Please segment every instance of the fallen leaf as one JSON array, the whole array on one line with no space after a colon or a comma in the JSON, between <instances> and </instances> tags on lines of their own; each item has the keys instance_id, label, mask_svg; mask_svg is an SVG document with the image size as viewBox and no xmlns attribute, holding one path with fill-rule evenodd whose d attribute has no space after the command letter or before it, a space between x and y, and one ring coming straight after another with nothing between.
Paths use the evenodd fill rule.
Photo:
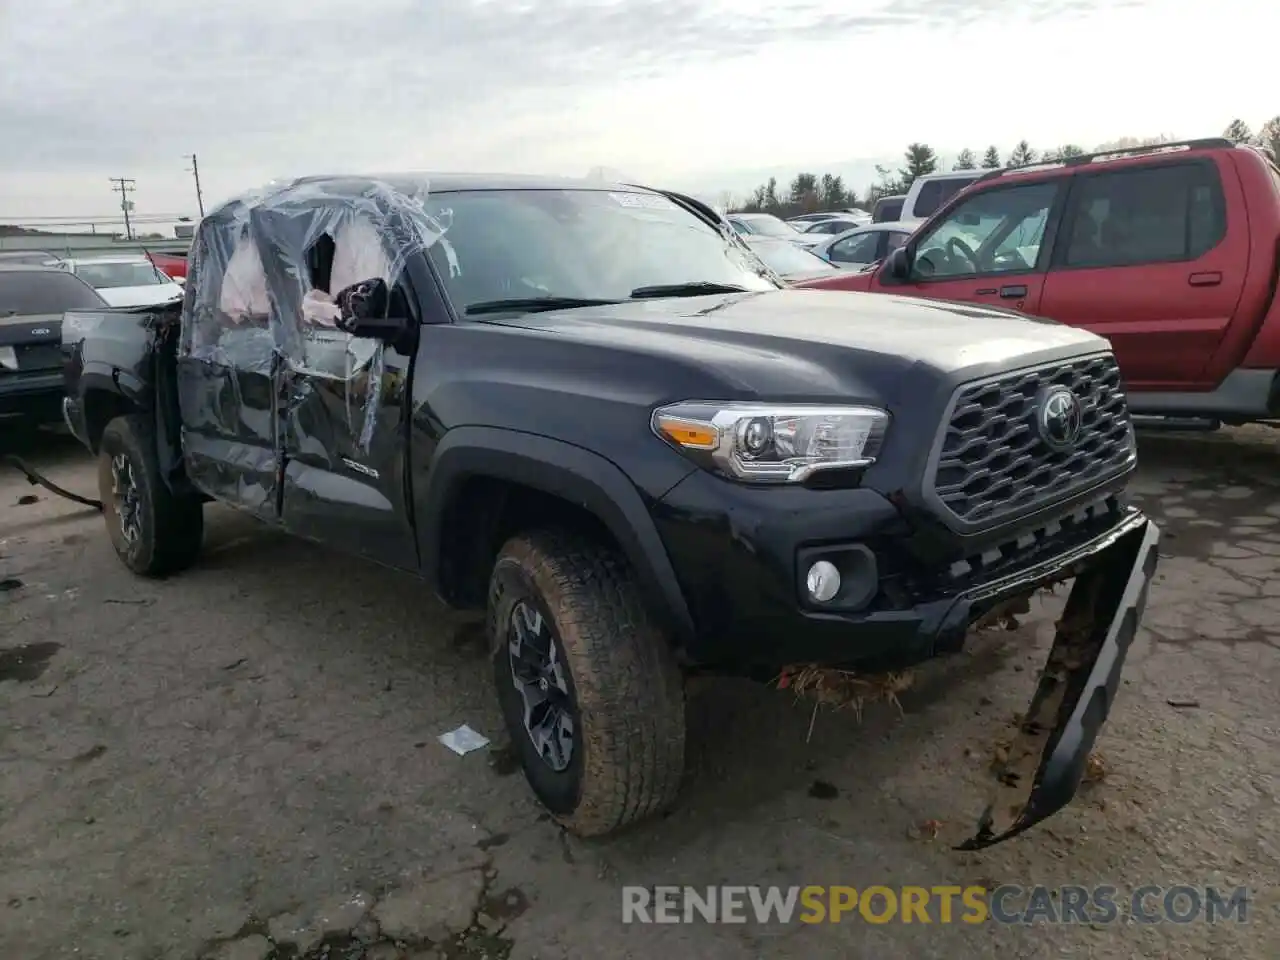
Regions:
<instances>
[{"instance_id":1,"label":"fallen leaf","mask_svg":"<svg viewBox=\"0 0 1280 960\"><path fill-rule=\"evenodd\" d=\"M923 821L920 825L920 829L922 833L927 833L932 838L936 839L942 826L946 822L936 819L930 819Z\"/></svg>"}]
</instances>

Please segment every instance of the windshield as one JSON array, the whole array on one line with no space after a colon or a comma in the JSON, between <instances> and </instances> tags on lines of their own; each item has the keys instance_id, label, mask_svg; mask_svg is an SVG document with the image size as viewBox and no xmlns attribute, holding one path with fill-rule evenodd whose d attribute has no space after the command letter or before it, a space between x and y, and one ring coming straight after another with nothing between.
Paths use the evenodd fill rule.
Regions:
<instances>
[{"instance_id":1,"label":"windshield","mask_svg":"<svg viewBox=\"0 0 1280 960\"><path fill-rule=\"evenodd\" d=\"M0 316L58 314L74 309L92 309L104 307L105 303L93 290L71 274L55 271L0 270Z\"/></svg>"},{"instance_id":2,"label":"windshield","mask_svg":"<svg viewBox=\"0 0 1280 960\"><path fill-rule=\"evenodd\" d=\"M755 215L742 218L752 232L759 235L781 238L794 239L799 232L783 221L771 215Z\"/></svg>"},{"instance_id":3,"label":"windshield","mask_svg":"<svg viewBox=\"0 0 1280 960\"><path fill-rule=\"evenodd\" d=\"M170 278L162 273L149 262L140 261L136 262L120 262L80 263L75 268L76 274L93 287L99 289L157 285L171 282Z\"/></svg>"},{"instance_id":4,"label":"windshield","mask_svg":"<svg viewBox=\"0 0 1280 960\"><path fill-rule=\"evenodd\" d=\"M838 269L820 257L788 241L757 241L748 245L775 272L784 275L817 271L834 271Z\"/></svg>"},{"instance_id":5,"label":"windshield","mask_svg":"<svg viewBox=\"0 0 1280 960\"><path fill-rule=\"evenodd\" d=\"M661 195L597 190L479 190L434 194L427 202L427 212L446 226L445 243L434 244L428 251L459 314L469 306L498 300L549 297L622 301L643 287L708 283L737 286L750 290L777 289L747 252L712 226Z\"/></svg>"}]
</instances>

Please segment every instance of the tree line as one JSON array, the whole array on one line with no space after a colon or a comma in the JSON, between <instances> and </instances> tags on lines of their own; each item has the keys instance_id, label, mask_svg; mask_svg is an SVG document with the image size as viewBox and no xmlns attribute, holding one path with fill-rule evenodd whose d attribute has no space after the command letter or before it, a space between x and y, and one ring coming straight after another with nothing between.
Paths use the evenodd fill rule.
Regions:
<instances>
[{"instance_id":1,"label":"tree line","mask_svg":"<svg viewBox=\"0 0 1280 960\"><path fill-rule=\"evenodd\" d=\"M861 190L846 183L839 174L800 172L784 187L775 177L758 186L745 198L739 199L727 194L721 198L726 210L736 212L767 212L784 218L802 214L858 207L870 210L881 197L904 194L917 178L947 169L936 151L925 143L916 142L908 145L904 152L902 165L896 169L877 164L877 181ZM987 147L980 156L973 149L965 148L951 161L950 170L1018 168L1038 163L1051 163L1092 152L1156 145L1178 139L1164 135L1146 138L1128 137L1098 145L1091 152L1076 144L1066 144L1038 151L1024 138L1004 157L995 145ZM1280 157L1280 118L1280 114L1261 126L1256 133L1242 119L1234 119L1225 130L1222 136L1236 142L1248 142L1268 149L1274 157Z\"/></svg>"}]
</instances>

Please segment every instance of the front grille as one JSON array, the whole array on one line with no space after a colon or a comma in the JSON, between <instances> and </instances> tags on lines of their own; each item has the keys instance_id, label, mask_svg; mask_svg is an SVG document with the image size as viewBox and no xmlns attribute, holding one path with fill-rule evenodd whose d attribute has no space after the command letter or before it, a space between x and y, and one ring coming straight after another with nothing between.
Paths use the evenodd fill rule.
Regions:
<instances>
[{"instance_id":1,"label":"front grille","mask_svg":"<svg viewBox=\"0 0 1280 960\"><path fill-rule=\"evenodd\" d=\"M962 386L953 400L933 476L926 488L947 512L966 526L987 526L1087 489L1124 471L1134 456L1132 430L1118 366L1110 353L1027 370ZM1037 400L1053 384L1070 388L1081 401L1082 421L1078 440L1070 450L1057 452L1042 440L1037 425Z\"/></svg>"},{"instance_id":2,"label":"front grille","mask_svg":"<svg viewBox=\"0 0 1280 960\"><path fill-rule=\"evenodd\" d=\"M1083 504L1068 514L1018 531L1008 539L986 546L982 551L946 564L923 564L918 561L900 559L881 580L883 608L900 610L960 594L1015 574L1024 574L1038 565L1062 556L1112 529L1129 514L1121 498L1113 495ZM882 562L882 572L890 566Z\"/></svg>"}]
</instances>

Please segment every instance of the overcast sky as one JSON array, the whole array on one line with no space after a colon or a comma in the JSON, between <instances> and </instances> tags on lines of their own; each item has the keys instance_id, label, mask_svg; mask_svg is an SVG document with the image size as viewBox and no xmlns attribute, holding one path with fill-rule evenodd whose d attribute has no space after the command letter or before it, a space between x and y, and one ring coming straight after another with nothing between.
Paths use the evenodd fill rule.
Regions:
<instances>
[{"instance_id":1,"label":"overcast sky","mask_svg":"<svg viewBox=\"0 0 1280 960\"><path fill-rule=\"evenodd\" d=\"M207 205L273 176L348 170L472 170L582 174L599 164L663 185L738 188L751 171L769 167L817 168L863 158L897 156L908 141L923 140L943 152L1028 139L1037 147L1073 141L1087 147L1127 135L1213 135L1237 114L1255 127L1280 110L1273 52L1279 15L1253 0L955 0L177 0L0 0L0 218L109 214L117 210L108 177L135 177L138 212L195 212L194 191L184 154L198 153Z\"/></svg>"}]
</instances>

